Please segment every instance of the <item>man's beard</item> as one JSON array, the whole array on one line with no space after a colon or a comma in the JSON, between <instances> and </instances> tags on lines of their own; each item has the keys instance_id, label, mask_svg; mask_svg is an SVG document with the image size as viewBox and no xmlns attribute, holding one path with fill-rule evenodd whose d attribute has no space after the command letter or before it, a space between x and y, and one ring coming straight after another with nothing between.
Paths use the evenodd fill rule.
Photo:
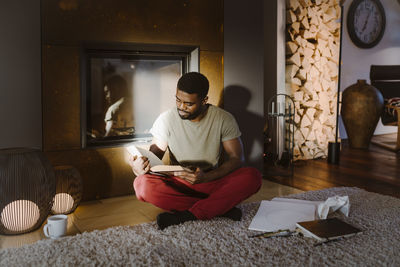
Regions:
<instances>
[{"instance_id":1,"label":"man's beard","mask_svg":"<svg viewBox=\"0 0 400 267\"><path fill-rule=\"evenodd\" d=\"M191 120L195 119L202 113L203 109L202 107L199 107L197 110L192 113L189 113L181 110L180 111L177 107L178 113L181 119L186 120ZM179 112L182 112L186 115L183 115Z\"/></svg>"}]
</instances>

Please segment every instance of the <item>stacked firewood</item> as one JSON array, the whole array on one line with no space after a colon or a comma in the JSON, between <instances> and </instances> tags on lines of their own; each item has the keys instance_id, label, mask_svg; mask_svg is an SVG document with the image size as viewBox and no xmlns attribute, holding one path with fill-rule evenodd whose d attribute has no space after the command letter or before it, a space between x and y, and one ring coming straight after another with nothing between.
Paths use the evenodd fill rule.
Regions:
<instances>
[{"instance_id":1,"label":"stacked firewood","mask_svg":"<svg viewBox=\"0 0 400 267\"><path fill-rule=\"evenodd\" d=\"M286 92L294 98L296 108L294 140L294 160L327 157L328 142L335 140L337 93L340 35L340 6L338 0L287 0L286 16L287 22L286 53Z\"/></svg>"}]
</instances>

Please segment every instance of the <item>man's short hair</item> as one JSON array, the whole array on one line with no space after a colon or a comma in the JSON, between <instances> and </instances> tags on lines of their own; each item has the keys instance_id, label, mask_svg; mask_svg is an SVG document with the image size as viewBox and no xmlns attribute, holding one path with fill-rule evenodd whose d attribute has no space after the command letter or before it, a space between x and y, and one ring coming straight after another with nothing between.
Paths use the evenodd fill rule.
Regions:
<instances>
[{"instance_id":1,"label":"man's short hair","mask_svg":"<svg viewBox=\"0 0 400 267\"><path fill-rule=\"evenodd\" d=\"M197 72L190 72L181 76L181 77L178 82L177 86L178 90L180 90L190 94L196 94L202 99L206 97L208 93L209 87L209 82L207 78L202 74Z\"/></svg>"}]
</instances>

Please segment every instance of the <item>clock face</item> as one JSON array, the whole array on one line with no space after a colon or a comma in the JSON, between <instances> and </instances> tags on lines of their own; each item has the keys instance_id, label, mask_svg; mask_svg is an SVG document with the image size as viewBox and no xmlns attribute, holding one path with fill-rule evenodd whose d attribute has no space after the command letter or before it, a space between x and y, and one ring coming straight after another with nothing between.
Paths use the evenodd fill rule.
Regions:
<instances>
[{"instance_id":1,"label":"clock face","mask_svg":"<svg viewBox=\"0 0 400 267\"><path fill-rule=\"evenodd\" d=\"M376 45L381 39L383 35L385 27L386 20L384 10L382 4L377 0L354 0L349 9L347 20L347 26L350 37L354 43L358 46L362 48L370 48Z\"/></svg>"}]
</instances>

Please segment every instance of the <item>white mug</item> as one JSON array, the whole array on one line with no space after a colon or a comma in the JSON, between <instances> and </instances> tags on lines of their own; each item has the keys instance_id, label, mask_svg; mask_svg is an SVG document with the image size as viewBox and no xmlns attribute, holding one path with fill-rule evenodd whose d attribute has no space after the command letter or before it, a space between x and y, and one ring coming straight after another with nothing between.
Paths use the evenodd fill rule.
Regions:
<instances>
[{"instance_id":1,"label":"white mug","mask_svg":"<svg viewBox=\"0 0 400 267\"><path fill-rule=\"evenodd\" d=\"M51 237L49 238L55 239L61 237L65 235L67 231L67 222L68 218L67 215L59 214L61 215L58 215L50 216L47 221L47 224L44 226L43 231L46 237Z\"/></svg>"}]
</instances>

